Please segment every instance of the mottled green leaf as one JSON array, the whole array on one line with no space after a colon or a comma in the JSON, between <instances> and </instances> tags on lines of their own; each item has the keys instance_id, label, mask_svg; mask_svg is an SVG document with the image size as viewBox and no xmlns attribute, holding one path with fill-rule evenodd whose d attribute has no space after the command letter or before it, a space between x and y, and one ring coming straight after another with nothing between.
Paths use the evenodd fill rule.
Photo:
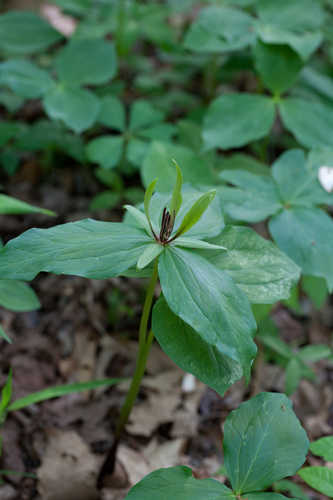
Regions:
<instances>
[{"instance_id":1,"label":"mottled green leaf","mask_svg":"<svg viewBox=\"0 0 333 500\"><path fill-rule=\"evenodd\" d=\"M289 297L291 287L299 280L300 272L298 266L275 246L272 242L261 237L249 227L227 226L219 236L210 241L215 244L226 247L227 252L207 252L203 254L213 265L229 274L233 280L245 293L251 302L260 304L277 302L279 300Z\"/></svg>"}]
</instances>

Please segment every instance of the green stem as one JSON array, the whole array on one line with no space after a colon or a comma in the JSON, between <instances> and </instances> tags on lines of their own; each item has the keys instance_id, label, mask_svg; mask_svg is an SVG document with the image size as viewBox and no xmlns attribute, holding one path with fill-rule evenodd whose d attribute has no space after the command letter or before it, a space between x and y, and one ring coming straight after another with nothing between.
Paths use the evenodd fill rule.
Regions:
<instances>
[{"instance_id":1,"label":"green stem","mask_svg":"<svg viewBox=\"0 0 333 500\"><path fill-rule=\"evenodd\" d=\"M154 337L152 330L147 334L147 328L153 300L154 292L158 277L158 259L156 259L154 265L153 273L151 277L147 291L140 323L139 332L139 349L135 371L131 383L130 387L120 413L116 428L115 435L116 440L118 440L127 422L132 409L138 394L142 378L144 374L149 351Z\"/></svg>"}]
</instances>

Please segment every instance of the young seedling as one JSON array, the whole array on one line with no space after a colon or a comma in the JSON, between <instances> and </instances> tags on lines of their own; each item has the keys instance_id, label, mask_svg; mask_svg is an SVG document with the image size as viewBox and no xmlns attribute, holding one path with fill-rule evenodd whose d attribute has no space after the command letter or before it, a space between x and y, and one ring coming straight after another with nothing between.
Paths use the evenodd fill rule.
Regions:
<instances>
[{"instance_id":1,"label":"young seedling","mask_svg":"<svg viewBox=\"0 0 333 500\"><path fill-rule=\"evenodd\" d=\"M284 395L275 393L262 393L241 404L239 408L229 414L224 425L224 466L231 488L213 479L198 480L194 479L190 468L181 466L162 469L155 471L147 476L130 490L125 500L155 500L157 492L160 499L165 500L172 498L176 500L182 500L186 499L197 500L207 499L212 500L283 500L287 498L276 493L263 492L274 482L296 473L305 460L309 445L306 434L299 421L293 411L290 400Z\"/></svg>"}]
</instances>

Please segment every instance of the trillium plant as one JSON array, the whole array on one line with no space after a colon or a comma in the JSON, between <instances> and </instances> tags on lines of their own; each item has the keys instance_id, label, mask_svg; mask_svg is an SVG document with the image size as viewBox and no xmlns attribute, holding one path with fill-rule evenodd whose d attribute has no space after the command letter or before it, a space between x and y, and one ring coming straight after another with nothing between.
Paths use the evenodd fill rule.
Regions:
<instances>
[{"instance_id":1,"label":"trillium plant","mask_svg":"<svg viewBox=\"0 0 333 500\"><path fill-rule=\"evenodd\" d=\"M61 225L48 229L31 229L9 242L0 252L0 275L7 280L31 280L41 271L74 275L95 279L103 279L117 276L149 278L139 330L139 351L135 372L117 424L116 439L121 435L137 396L154 336L168 356L184 370L191 373L222 395L237 380L244 376L248 381L257 346L253 339L257 324L252 314L251 303L272 303L289 297L290 289L299 279L300 270L297 265L271 242L261 237L250 228L238 226L225 226L220 203L213 190L203 192L183 183L181 169L175 164L175 189L170 193L155 192L156 179L147 188L142 207L125 206L126 214L123 223L102 222L89 219ZM159 278L161 295L153 306L155 289Z\"/></svg>"},{"instance_id":2,"label":"trillium plant","mask_svg":"<svg viewBox=\"0 0 333 500\"><path fill-rule=\"evenodd\" d=\"M103 279L121 275L149 277L149 282L139 330L139 353L136 371L123 410L118 428L123 428L135 399L145 368L149 348L155 335L163 350L181 367L190 372L222 394L233 383L244 375L248 380L256 349L253 337L256 327L250 303L272 303L289 296L290 288L299 278L299 268L270 242L262 238L249 228L230 226L225 227L220 206L213 190L203 193L183 184L181 170L176 166L176 180L173 192L169 194L154 192L156 179L149 185L145 194L143 207L125 206L127 213L123 223L102 222L89 219L57 226L49 229L31 229L8 243L0 252L0 273L3 279L31 280L41 271L70 274L96 279ZM152 329L148 329L155 288L159 278L162 292L152 311Z\"/></svg>"}]
</instances>

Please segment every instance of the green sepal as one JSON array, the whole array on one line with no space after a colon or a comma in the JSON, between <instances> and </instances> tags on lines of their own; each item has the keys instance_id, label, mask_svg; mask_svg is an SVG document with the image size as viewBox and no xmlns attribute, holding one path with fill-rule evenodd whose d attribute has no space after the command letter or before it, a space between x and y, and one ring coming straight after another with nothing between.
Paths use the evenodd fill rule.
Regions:
<instances>
[{"instance_id":1,"label":"green sepal","mask_svg":"<svg viewBox=\"0 0 333 500\"><path fill-rule=\"evenodd\" d=\"M170 212L171 216L175 218L181 206L182 202L181 187L182 189L183 178L182 173L176 161L174 159L173 162L175 165L177 171L177 175L176 182L174 187L171 201L170 206Z\"/></svg>"},{"instance_id":2,"label":"green sepal","mask_svg":"<svg viewBox=\"0 0 333 500\"><path fill-rule=\"evenodd\" d=\"M183 219L179 228L178 229L174 238L176 238L190 230L200 219L208 207L215 197L216 193L216 190L211 190L199 197L185 215Z\"/></svg>"},{"instance_id":3,"label":"green sepal","mask_svg":"<svg viewBox=\"0 0 333 500\"><path fill-rule=\"evenodd\" d=\"M151 263L154 259L160 255L164 249L164 246L158 243L150 243L152 244L148 245L140 256L137 263L137 269L141 270Z\"/></svg>"},{"instance_id":4,"label":"green sepal","mask_svg":"<svg viewBox=\"0 0 333 500\"><path fill-rule=\"evenodd\" d=\"M154 234L153 228L150 216L149 207L150 209L150 203L153 193L155 187L158 180L157 178L150 183L145 192L144 199L144 210L152 233Z\"/></svg>"}]
</instances>

